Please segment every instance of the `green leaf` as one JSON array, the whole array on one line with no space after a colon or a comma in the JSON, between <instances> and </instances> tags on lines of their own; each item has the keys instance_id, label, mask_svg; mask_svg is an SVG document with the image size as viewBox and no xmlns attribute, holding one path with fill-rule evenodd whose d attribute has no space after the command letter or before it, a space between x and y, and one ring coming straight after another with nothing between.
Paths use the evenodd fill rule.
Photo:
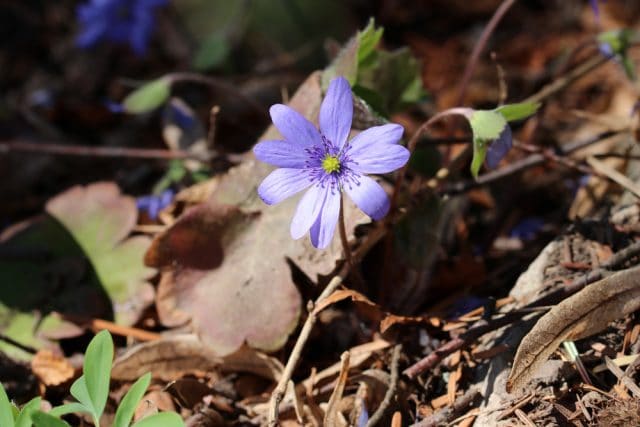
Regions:
<instances>
[{"instance_id":1,"label":"green leaf","mask_svg":"<svg viewBox=\"0 0 640 427\"><path fill-rule=\"evenodd\" d=\"M213 33L200 45L193 61L193 67L199 71L207 71L220 65L225 61L229 54L230 50L229 42L224 34L218 33Z\"/></svg>"},{"instance_id":2,"label":"green leaf","mask_svg":"<svg viewBox=\"0 0 640 427\"><path fill-rule=\"evenodd\" d=\"M337 77L342 76L346 78L352 86L356 82L358 71L358 61L357 59L359 44L357 33L356 36L352 37L341 50L333 61L322 73L321 84L323 91L326 91L329 85L330 81Z\"/></svg>"},{"instance_id":3,"label":"green leaf","mask_svg":"<svg viewBox=\"0 0 640 427\"><path fill-rule=\"evenodd\" d=\"M488 145L494 140L497 139L508 124L505 118L501 113L495 111L477 110L471 114L469 121L473 134L473 157L471 165L471 173L476 179L480 169L485 159Z\"/></svg>"},{"instance_id":4,"label":"green leaf","mask_svg":"<svg viewBox=\"0 0 640 427\"><path fill-rule=\"evenodd\" d=\"M620 62L627 76L631 80L636 80L636 73L634 64L628 55L628 50L633 39L637 38L637 34L629 29L618 29L601 33L597 36L597 40L600 45L602 51L602 45L605 45L613 56Z\"/></svg>"},{"instance_id":5,"label":"green leaf","mask_svg":"<svg viewBox=\"0 0 640 427\"><path fill-rule=\"evenodd\" d=\"M41 411L37 411L33 413L32 418L35 427L70 427L68 423L54 416L49 413L45 413Z\"/></svg>"},{"instance_id":6,"label":"green leaf","mask_svg":"<svg viewBox=\"0 0 640 427\"><path fill-rule=\"evenodd\" d=\"M474 139L473 144L473 157L471 165L471 172L473 177L477 178L481 167L485 159L487 150L487 146L488 142L486 140L482 140Z\"/></svg>"},{"instance_id":7,"label":"green leaf","mask_svg":"<svg viewBox=\"0 0 640 427\"><path fill-rule=\"evenodd\" d=\"M625 56L630 43L630 40L633 35L632 31L628 29L617 29L600 33L597 37L597 41L601 43L607 44L611 49L612 53L618 55Z\"/></svg>"},{"instance_id":8,"label":"green leaf","mask_svg":"<svg viewBox=\"0 0 640 427\"><path fill-rule=\"evenodd\" d=\"M184 427L184 423L181 417L177 413L171 412L164 412L156 414L144 418L133 425L133 427Z\"/></svg>"},{"instance_id":9,"label":"green leaf","mask_svg":"<svg viewBox=\"0 0 640 427\"><path fill-rule=\"evenodd\" d=\"M635 68L635 64L633 62L628 56L623 56L625 57L620 58L623 68L627 76L630 80L636 80L637 76Z\"/></svg>"},{"instance_id":10,"label":"green leaf","mask_svg":"<svg viewBox=\"0 0 640 427\"><path fill-rule=\"evenodd\" d=\"M357 57L357 61L360 65L367 60L375 51L375 49L382 37L384 30L383 26L377 29L375 27L375 22L374 18L371 18L368 23L367 27L357 34L358 44Z\"/></svg>"},{"instance_id":11,"label":"green leaf","mask_svg":"<svg viewBox=\"0 0 640 427\"><path fill-rule=\"evenodd\" d=\"M94 420L98 420L99 416L94 409L92 401L87 389L85 375L82 375L73 383L70 389L70 394L80 402L80 403L85 409L88 412L93 416Z\"/></svg>"},{"instance_id":12,"label":"green leaf","mask_svg":"<svg viewBox=\"0 0 640 427\"><path fill-rule=\"evenodd\" d=\"M66 404L56 407L52 408L49 412L50 415L56 416L60 416L72 413L85 412L92 413L92 411L80 403L74 402L72 403Z\"/></svg>"},{"instance_id":13,"label":"green leaf","mask_svg":"<svg viewBox=\"0 0 640 427\"><path fill-rule=\"evenodd\" d=\"M383 100L384 110L378 112L382 114L386 112L392 113L420 100L424 97L426 93L423 88L421 76L421 65L408 48L402 48L392 52L382 51L377 51L376 60L361 64L358 69L357 80L358 85L364 87L377 94Z\"/></svg>"},{"instance_id":14,"label":"green leaf","mask_svg":"<svg viewBox=\"0 0 640 427\"><path fill-rule=\"evenodd\" d=\"M83 371L85 378L87 391L91 399L97 418L101 416L106 404L109 392L110 376L114 353L113 341L110 334L107 330L103 330L96 335L89 344L86 350Z\"/></svg>"},{"instance_id":15,"label":"green leaf","mask_svg":"<svg viewBox=\"0 0 640 427\"><path fill-rule=\"evenodd\" d=\"M330 65L324 71L322 75L322 89L326 91L331 80L336 77L340 76L344 76L352 86L357 83L359 66L366 62L371 61L376 52L375 49L381 38L383 33L383 28L376 29L374 20L370 19L369 23L363 30L356 33L344 46Z\"/></svg>"},{"instance_id":16,"label":"green leaf","mask_svg":"<svg viewBox=\"0 0 640 427\"><path fill-rule=\"evenodd\" d=\"M32 414L40 408L41 398L37 397L30 401L22 407L21 411L15 421L15 427L31 427L32 421Z\"/></svg>"},{"instance_id":17,"label":"green leaf","mask_svg":"<svg viewBox=\"0 0 640 427\"><path fill-rule=\"evenodd\" d=\"M497 139L507 125L507 121L503 115L495 111L475 110L471 115L469 119L473 134L474 139L481 140L487 142Z\"/></svg>"},{"instance_id":18,"label":"green leaf","mask_svg":"<svg viewBox=\"0 0 640 427\"><path fill-rule=\"evenodd\" d=\"M113 424L113 427L128 427L137 406L144 394L151 380L151 374L147 373L137 380L131 387L122 400L116 412Z\"/></svg>"},{"instance_id":19,"label":"green leaf","mask_svg":"<svg viewBox=\"0 0 640 427\"><path fill-rule=\"evenodd\" d=\"M493 110L499 113L504 117L507 122L517 121L528 117L536 113L539 108L541 104L539 103L533 103L527 102L523 103L519 103L503 105Z\"/></svg>"},{"instance_id":20,"label":"green leaf","mask_svg":"<svg viewBox=\"0 0 640 427\"><path fill-rule=\"evenodd\" d=\"M14 427L13 409L5 390L0 382L0 426Z\"/></svg>"},{"instance_id":21,"label":"green leaf","mask_svg":"<svg viewBox=\"0 0 640 427\"><path fill-rule=\"evenodd\" d=\"M163 77L145 84L128 95L123 102L123 106L126 111L133 114L138 114L151 111L161 106L166 102L170 95L171 80L167 78Z\"/></svg>"}]
</instances>

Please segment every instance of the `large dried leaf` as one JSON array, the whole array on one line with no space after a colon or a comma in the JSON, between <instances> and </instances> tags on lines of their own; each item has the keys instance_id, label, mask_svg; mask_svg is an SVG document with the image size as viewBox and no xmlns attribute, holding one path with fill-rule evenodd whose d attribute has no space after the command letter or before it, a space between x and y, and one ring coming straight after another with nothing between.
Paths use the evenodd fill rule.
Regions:
<instances>
[{"instance_id":1,"label":"large dried leaf","mask_svg":"<svg viewBox=\"0 0 640 427\"><path fill-rule=\"evenodd\" d=\"M175 380L189 373L204 372L211 373L217 371L250 373L274 381L278 380L283 369L282 364L276 359L249 348L245 347L223 358L214 353L195 335L176 335L137 345L133 347L114 361L111 378L124 381L132 381L147 372L152 372L154 377L169 381Z\"/></svg>"},{"instance_id":2,"label":"large dried leaf","mask_svg":"<svg viewBox=\"0 0 640 427\"><path fill-rule=\"evenodd\" d=\"M0 261L0 329L2 333L24 344L39 348L50 344L42 336L69 336L80 331L51 313L56 312L75 318L114 318L121 323L130 323L137 318L141 310L153 297L151 286L143 281L154 272L143 264L143 255L149 244L149 239L141 237L124 240L135 223L137 212L132 198L121 196L115 184L101 183L84 188L76 187L52 199L47 206L48 214L13 227L0 236L0 253L5 254ZM0 348L15 357L24 358L28 355L0 342Z\"/></svg>"},{"instance_id":3,"label":"large dried leaf","mask_svg":"<svg viewBox=\"0 0 640 427\"><path fill-rule=\"evenodd\" d=\"M162 322L166 325L174 325L190 320L202 339L220 355L232 353L245 343L255 348L270 351L280 348L297 324L300 308L300 296L293 282L288 260L292 261L311 278L331 272L342 255L338 237L327 250L320 251L313 248L307 237L297 241L290 238L289 226L299 197L294 197L275 206L267 206L258 197L256 188L273 168L247 155L247 160L216 180L209 201L184 215L168 230L157 238L146 257L149 265L163 268L163 276L159 286L157 306ZM301 87L292 99L290 106L311 119L316 119L321 100L319 74L315 72ZM348 202L345 208L348 231L367 218ZM264 140L281 138L272 126L264 135Z\"/></svg>"},{"instance_id":4,"label":"large dried leaf","mask_svg":"<svg viewBox=\"0 0 640 427\"><path fill-rule=\"evenodd\" d=\"M531 331L522 340L516 354L513 366L507 382L507 391L512 391L525 385L563 341L581 339L597 333L606 328L609 323L637 310L640 306L640 266L618 272L587 287L554 307L538 321Z\"/></svg>"},{"instance_id":5,"label":"large dried leaf","mask_svg":"<svg viewBox=\"0 0 640 427\"><path fill-rule=\"evenodd\" d=\"M85 187L77 186L48 201L46 211L65 226L89 259L112 303L116 322L126 324L130 324L136 321L141 311L151 302L153 295L152 287L145 281L154 275L154 271L144 265L143 258L151 240L145 236L138 236L127 238L137 220L137 209L133 197L121 195L119 189L114 183L104 182L89 185Z\"/></svg>"}]
</instances>

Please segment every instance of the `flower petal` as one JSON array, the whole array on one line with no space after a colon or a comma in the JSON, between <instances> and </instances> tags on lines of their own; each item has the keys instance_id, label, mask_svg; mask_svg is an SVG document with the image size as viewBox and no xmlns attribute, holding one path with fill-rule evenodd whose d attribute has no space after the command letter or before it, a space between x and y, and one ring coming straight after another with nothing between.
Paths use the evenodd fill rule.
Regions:
<instances>
[{"instance_id":1,"label":"flower petal","mask_svg":"<svg viewBox=\"0 0 640 427\"><path fill-rule=\"evenodd\" d=\"M275 104L270 109L270 114L273 122L278 130L288 142L299 144L305 147L322 144L322 140L318 131L312 123L299 113L286 105L280 104Z\"/></svg>"},{"instance_id":2,"label":"flower petal","mask_svg":"<svg viewBox=\"0 0 640 427\"><path fill-rule=\"evenodd\" d=\"M382 218L388 213L390 202L388 196L380 185L372 179L362 175L359 179L359 184L345 185L344 189L349 196L360 209L374 220L378 220Z\"/></svg>"},{"instance_id":3,"label":"flower petal","mask_svg":"<svg viewBox=\"0 0 640 427\"><path fill-rule=\"evenodd\" d=\"M397 169L403 166L409 158L409 151L404 147L398 144L404 130L402 126L395 124L389 124L370 128L360 133L350 141L346 154L351 161L349 165L353 170L363 173L387 173Z\"/></svg>"},{"instance_id":4,"label":"flower petal","mask_svg":"<svg viewBox=\"0 0 640 427\"><path fill-rule=\"evenodd\" d=\"M326 198L329 191L329 186L323 187L319 185L314 185L306 192L299 202L291 224L290 230L292 238L297 239L305 235L316 221L324 204Z\"/></svg>"},{"instance_id":5,"label":"flower petal","mask_svg":"<svg viewBox=\"0 0 640 427\"><path fill-rule=\"evenodd\" d=\"M408 150L404 147L391 141L397 141L397 136L402 134L395 129L380 129L387 125L368 129L357 136L350 142L345 154L347 165L350 169L363 174L374 173L387 173L397 169L405 165L409 158L410 154ZM376 136L382 137L378 140Z\"/></svg>"},{"instance_id":6,"label":"flower petal","mask_svg":"<svg viewBox=\"0 0 640 427\"><path fill-rule=\"evenodd\" d=\"M301 169L305 167L305 161L307 161L309 156L305 152L302 145L279 140L269 140L260 142L254 146L253 151L258 160L280 167Z\"/></svg>"},{"instance_id":7,"label":"flower petal","mask_svg":"<svg viewBox=\"0 0 640 427\"><path fill-rule=\"evenodd\" d=\"M324 202L319 215L310 230L310 235L313 246L320 249L324 249L331 243L335 230L339 215L341 193L338 191L332 191L328 188Z\"/></svg>"},{"instance_id":8,"label":"flower petal","mask_svg":"<svg viewBox=\"0 0 640 427\"><path fill-rule=\"evenodd\" d=\"M262 182L258 188L258 194L265 203L270 205L275 204L303 190L312 184L307 171L302 169L279 168L270 173Z\"/></svg>"},{"instance_id":9,"label":"flower petal","mask_svg":"<svg viewBox=\"0 0 640 427\"><path fill-rule=\"evenodd\" d=\"M374 145L381 144L397 144L403 136L404 128L398 124L386 124L384 125L371 127L361 132L352 139L349 143L348 154L357 156L360 152L365 151Z\"/></svg>"},{"instance_id":10,"label":"flower petal","mask_svg":"<svg viewBox=\"0 0 640 427\"><path fill-rule=\"evenodd\" d=\"M330 141L339 149L343 146L347 139L351 128L353 112L353 102L351 90L348 81L343 77L339 77L332 80L322 103L319 115L319 123L320 129L324 136Z\"/></svg>"},{"instance_id":11,"label":"flower petal","mask_svg":"<svg viewBox=\"0 0 640 427\"><path fill-rule=\"evenodd\" d=\"M496 140L492 141L487 149L485 160L487 167L493 169L497 167L500 161L512 147L512 133L509 125L506 125Z\"/></svg>"}]
</instances>

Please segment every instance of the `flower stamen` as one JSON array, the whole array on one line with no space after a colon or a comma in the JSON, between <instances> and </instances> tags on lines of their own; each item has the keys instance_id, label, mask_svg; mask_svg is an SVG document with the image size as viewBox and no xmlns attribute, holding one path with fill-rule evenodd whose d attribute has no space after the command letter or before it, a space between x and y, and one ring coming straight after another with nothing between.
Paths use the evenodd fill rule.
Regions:
<instances>
[{"instance_id":1,"label":"flower stamen","mask_svg":"<svg viewBox=\"0 0 640 427\"><path fill-rule=\"evenodd\" d=\"M334 156L327 154L324 158L321 163L322 169L328 174L335 173L339 173L341 169L341 165L340 161L337 156Z\"/></svg>"}]
</instances>

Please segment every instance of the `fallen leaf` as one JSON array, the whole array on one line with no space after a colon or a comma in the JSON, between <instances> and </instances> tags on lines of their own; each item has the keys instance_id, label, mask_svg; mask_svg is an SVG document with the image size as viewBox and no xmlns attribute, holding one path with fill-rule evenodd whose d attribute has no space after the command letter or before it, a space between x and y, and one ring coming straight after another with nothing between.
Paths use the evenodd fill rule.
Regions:
<instances>
[{"instance_id":1,"label":"fallen leaf","mask_svg":"<svg viewBox=\"0 0 640 427\"><path fill-rule=\"evenodd\" d=\"M0 287L0 329L3 334L21 343L37 349L56 346L45 338L59 338L78 335L82 330L58 316L55 311L66 317L84 319L94 318L115 319L118 323L132 324L153 298L153 288L144 280L155 274L153 270L144 266L141 260L151 240L143 236L126 239L136 222L137 212L133 198L121 195L116 185L111 183L98 183L83 187L75 187L51 199L47 205L47 214L13 226L0 235L0 250L7 255L0 260L0 282L13 285ZM15 357L25 359L31 356L14 347L0 342L0 349Z\"/></svg>"},{"instance_id":2,"label":"fallen leaf","mask_svg":"<svg viewBox=\"0 0 640 427\"><path fill-rule=\"evenodd\" d=\"M522 340L516 354L506 386L508 393L525 385L563 341L581 339L597 333L606 328L609 323L637 310L640 306L640 289L638 282L640 267L635 267L614 274L592 284L553 307L548 313L541 317L533 328Z\"/></svg>"},{"instance_id":3,"label":"fallen leaf","mask_svg":"<svg viewBox=\"0 0 640 427\"><path fill-rule=\"evenodd\" d=\"M137 320L141 312L153 299L153 289L147 280L155 274L154 270L144 266L143 257L150 244L148 236L136 236L127 238L137 221L137 209L133 197L121 195L117 185L109 182L99 182L84 187L76 186L50 200L46 206L46 211L66 227L91 262L103 287L109 296L113 306L115 322L125 324L132 324Z\"/></svg>"},{"instance_id":4,"label":"fallen leaf","mask_svg":"<svg viewBox=\"0 0 640 427\"><path fill-rule=\"evenodd\" d=\"M49 350L44 349L39 351L38 352L31 361L31 368L33 372L45 386L57 386L71 379L74 375L74 369L67 359L58 354L55 354Z\"/></svg>"},{"instance_id":5,"label":"fallen leaf","mask_svg":"<svg viewBox=\"0 0 640 427\"><path fill-rule=\"evenodd\" d=\"M370 300L364 295L356 291L349 289L341 289L334 292L314 307L313 314L317 314L324 309L329 306L346 299L350 299L355 302L362 303L369 306L380 310L380 307L375 303Z\"/></svg>"},{"instance_id":6,"label":"fallen leaf","mask_svg":"<svg viewBox=\"0 0 640 427\"><path fill-rule=\"evenodd\" d=\"M206 383L194 378L182 378L170 383L165 389L165 390L173 396L182 407L188 408L192 408L202 401L205 396L213 394L214 390L206 384Z\"/></svg>"},{"instance_id":7,"label":"fallen leaf","mask_svg":"<svg viewBox=\"0 0 640 427\"><path fill-rule=\"evenodd\" d=\"M243 347L231 354L224 357L219 357L196 336L190 334L165 337L159 340L136 345L115 360L112 369L112 378L123 381L131 381L136 379L147 372L152 372L155 378L170 381L178 379L189 373L205 372L210 373L218 371L231 373L236 372L250 373L276 382L280 377L284 367L278 360L248 347Z\"/></svg>"},{"instance_id":8,"label":"fallen leaf","mask_svg":"<svg viewBox=\"0 0 640 427\"><path fill-rule=\"evenodd\" d=\"M272 352L282 346L297 324L301 305L299 293L293 282L288 261L292 261L308 276L314 279L319 275L326 275L334 270L342 252L339 239L335 238L328 249L320 251L312 247L307 236L298 241L291 239L289 229L298 198L291 198L275 206L267 206L258 197L256 188L273 168L248 155L243 163L214 179L209 200L180 218L173 226L157 237L146 258L150 265L163 267L163 275L159 284L157 305L160 319L165 326L173 326L189 321L200 337L220 355L231 354L245 343L252 347ZM317 116L322 96L319 73L314 73L301 85L289 105L310 119ZM349 233L358 224L366 221L366 217L350 202L345 204L345 216ZM272 125L261 139L276 139L281 138Z\"/></svg>"},{"instance_id":9,"label":"fallen leaf","mask_svg":"<svg viewBox=\"0 0 640 427\"><path fill-rule=\"evenodd\" d=\"M440 318L436 317L416 316L404 316L389 314L387 314L380 323L380 332L384 333L391 327L395 325L427 324L437 328L441 326L442 322Z\"/></svg>"},{"instance_id":10,"label":"fallen leaf","mask_svg":"<svg viewBox=\"0 0 640 427\"><path fill-rule=\"evenodd\" d=\"M132 347L114 361L111 374L113 379L123 381L132 381L151 371L154 377L166 381L171 381L190 373L214 371L222 363L222 359L217 356L204 346L196 335L177 335L137 345Z\"/></svg>"}]
</instances>

